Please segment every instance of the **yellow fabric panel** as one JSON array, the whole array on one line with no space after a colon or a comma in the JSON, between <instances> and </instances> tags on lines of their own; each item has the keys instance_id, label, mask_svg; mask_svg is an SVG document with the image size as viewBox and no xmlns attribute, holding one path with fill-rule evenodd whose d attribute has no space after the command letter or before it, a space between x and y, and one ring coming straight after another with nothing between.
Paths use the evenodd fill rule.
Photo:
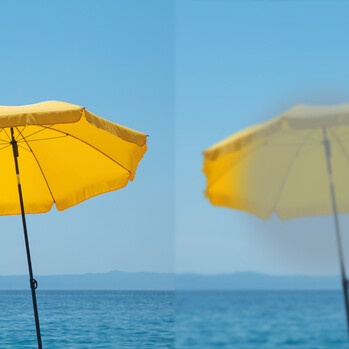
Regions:
<instances>
[{"instance_id":1,"label":"yellow fabric panel","mask_svg":"<svg viewBox=\"0 0 349 349\"><path fill-rule=\"evenodd\" d=\"M298 105L294 107L275 118L261 124L255 125L239 132L227 138L204 151L205 159L213 160L226 153L236 151L242 147L255 142L259 139L269 137L283 129L299 130L320 128L327 127L337 127L343 125L349 125L349 104L334 106L318 106Z\"/></svg>"},{"instance_id":2,"label":"yellow fabric panel","mask_svg":"<svg viewBox=\"0 0 349 349\"><path fill-rule=\"evenodd\" d=\"M50 128L55 136L60 136L66 133L72 136L82 140L110 157L130 172L130 179L133 180L138 163L142 158L146 150L146 142L141 146L125 140L110 133L89 123L85 118L81 118L77 123L59 124L55 125ZM39 137L43 137L50 130L46 130L36 135ZM145 134L143 139L146 139Z\"/></svg>"},{"instance_id":3,"label":"yellow fabric panel","mask_svg":"<svg viewBox=\"0 0 349 349\"><path fill-rule=\"evenodd\" d=\"M28 142L28 143L41 166L51 190L58 210L63 210L89 198L108 191L119 189L127 185L129 178L129 172L119 166L109 158L82 142L74 138L69 136L38 142ZM19 164L21 167L21 158L19 158ZM23 190L27 189L23 186Z\"/></svg>"},{"instance_id":4,"label":"yellow fabric panel","mask_svg":"<svg viewBox=\"0 0 349 349\"><path fill-rule=\"evenodd\" d=\"M7 127L15 127L33 125L50 125L57 124L76 123L83 117L90 123L96 127L104 130L126 141L142 146L146 143L146 135L142 133L114 123L106 120L86 110L83 107L64 102L56 101L47 101L35 104L20 106L0 106L0 128Z\"/></svg>"},{"instance_id":5,"label":"yellow fabric panel","mask_svg":"<svg viewBox=\"0 0 349 349\"><path fill-rule=\"evenodd\" d=\"M84 108L79 106L63 102L53 101L48 101L30 105L18 106L0 106L0 127L16 127L28 125L47 125L59 123L69 123L76 122L81 118Z\"/></svg>"},{"instance_id":6,"label":"yellow fabric panel","mask_svg":"<svg viewBox=\"0 0 349 349\"><path fill-rule=\"evenodd\" d=\"M127 185L128 181L134 179L136 169L146 150L146 135L103 119L91 113L87 112L84 108L61 102L44 102L35 105L18 107L0 107L0 162L1 166L0 177L0 215L19 214L20 210L12 146L10 142L10 127L14 128L15 137L18 143L20 176L26 213L37 213L49 211L55 202L57 210L63 210L96 195L121 188Z\"/></svg>"},{"instance_id":7,"label":"yellow fabric panel","mask_svg":"<svg viewBox=\"0 0 349 349\"><path fill-rule=\"evenodd\" d=\"M53 204L53 201L41 172L32 155L27 151L19 147L20 157L20 165L21 176L20 176L24 199L25 208L27 209L28 213L37 213L46 212L50 210ZM0 158L1 167L0 176L0 215L19 214L20 212L20 206L18 194L17 183L12 147L8 146L2 149L3 145L1 143ZM0 137L3 135L0 132Z\"/></svg>"},{"instance_id":8,"label":"yellow fabric panel","mask_svg":"<svg viewBox=\"0 0 349 349\"><path fill-rule=\"evenodd\" d=\"M282 125L283 120L279 118L276 118L267 123L256 125L241 131L227 138L215 145L211 147L204 152L205 159L214 160L220 156L230 152L237 151L241 148L257 141L262 138L266 137L274 133L280 129Z\"/></svg>"},{"instance_id":9,"label":"yellow fabric panel","mask_svg":"<svg viewBox=\"0 0 349 349\"><path fill-rule=\"evenodd\" d=\"M206 195L214 205L224 206L249 212L265 219L269 218L274 211L281 219L286 219L314 215L333 214L330 187L330 176L328 172L324 140L324 128L325 128L331 151L332 177L335 190L336 200L339 213L349 213L349 126L342 122L345 115L342 105L332 117L338 121L331 120L327 113L313 114L317 121L312 121L308 110L304 116L306 120L302 127L296 127L285 118L279 117L265 124L255 126L230 137L217 145L208 149L204 154L204 165L203 170L207 178ZM302 124L302 115L298 115L298 126ZM315 127L308 127L311 123ZM343 108L347 112L349 108ZM296 118L295 113L292 118Z\"/></svg>"},{"instance_id":10,"label":"yellow fabric panel","mask_svg":"<svg viewBox=\"0 0 349 349\"><path fill-rule=\"evenodd\" d=\"M140 132L131 129L108 121L86 110L85 109L84 114L87 121L97 127L101 129L117 136L129 142L137 144L139 146L145 145L146 141L146 135Z\"/></svg>"}]
</instances>

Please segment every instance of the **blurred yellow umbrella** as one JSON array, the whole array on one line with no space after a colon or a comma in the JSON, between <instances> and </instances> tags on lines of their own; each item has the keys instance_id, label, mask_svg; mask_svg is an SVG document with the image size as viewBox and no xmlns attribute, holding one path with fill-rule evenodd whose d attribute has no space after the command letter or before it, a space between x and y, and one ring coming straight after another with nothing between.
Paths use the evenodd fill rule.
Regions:
<instances>
[{"instance_id":1,"label":"blurred yellow umbrella","mask_svg":"<svg viewBox=\"0 0 349 349\"><path fill-rule=\"evenodd\" d=\"M236 134L211 147L204 152L204 162L203 171L208 179L205 194L213 205L223 206L248 212L266 220L275 212L280 219L286 219L316 215L333 214L337 238L348 329L349 323L348 282L346 277L338 218L338 213L349 213L349 104L336 106L311 106L299 105L294 107L268 122L251 127Z\"/></svg>"},{"instance_id":2,"label":"blurred yellow umbrella","mask_svg":"<svg viewBox=\"0 0 349 349\"><path fill-rule=\"evenodd\" d=\"M24 232L38 344L38 348L42 347L35 291L37 283L33 276L27 232L25 213L35 213L48 212L55 203L58 210L64 210L96 195L125 187L129 181L134 179L137 166L146 151L146 135L103 119L79 106L63 102L49 101L31 105L19 106L0 106L0 161L1 165L0 178L0 215L21 214Z\"/></svg>"}]
</instances>

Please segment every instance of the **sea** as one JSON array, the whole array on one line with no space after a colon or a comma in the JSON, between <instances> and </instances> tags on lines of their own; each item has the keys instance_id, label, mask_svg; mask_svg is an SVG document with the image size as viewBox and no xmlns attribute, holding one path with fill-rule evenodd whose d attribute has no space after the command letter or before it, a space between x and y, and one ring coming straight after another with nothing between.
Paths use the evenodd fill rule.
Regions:
<instances>
[{"instance_id":1,"label":"sea","mask_svg":"<svg viewBox=\"0 0 349 349\"><path fill-rule=\"evenodd\" d=\"M160 291L50 291L38 290L37 295L42 336L43 348L53 349L57 348L62 349L94 348L98 349L121 348L172 348L188 349L193 348L270 349L286 349L290 348L309 349L348 349L349 347L342 293L338 291ZM0 291L0 348L37 348L35 328L30 291Z\"/></svg>"},{"instance_id":2,"label":"sea","mask_svg":"<svg viewBox=\"0 0 349 349\"><path fill-rule=\"evenodd\" d=\"M97 349L118 348L174 348L174 292L148 291L52 291L37 290L37 301L41 328L43 349L86 349L93 348ZM30 291L0 291L0 349L14 348L37 348L35 325Z\"/></svg>"},{"instance_id":3,"label":"sea","mask_svg":"<svg viewBox=\"0 0 349 349\"><path fill-rule=\"evenodd\" d=\"M340 291L223 291L195 292L179 292L176 297L176 344L178 348L202 348L271 349L348 349L349 347L344 308L343 296Z\"/></svg>"}]
</instances>

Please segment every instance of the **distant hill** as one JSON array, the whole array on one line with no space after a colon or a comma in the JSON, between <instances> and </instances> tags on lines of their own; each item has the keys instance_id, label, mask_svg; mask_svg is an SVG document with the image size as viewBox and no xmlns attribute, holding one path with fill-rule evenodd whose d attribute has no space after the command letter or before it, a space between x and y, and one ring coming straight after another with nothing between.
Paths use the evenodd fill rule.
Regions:
<instances>
[{"instance_id":1,"label":"distant hill","mask_svg":"<svg viewBox=\"0 0 349 349\"><path fill-rule=\"evenodd\" d=\"M212 275L194 274L182 274L139 272L133 273L117 271L103 273L95 273L72 275L36 276L40 290L153 290L174 290L176 286L176 290L339 290L341 286L340 280L338 276L285 276L269 275L256 273L237 273ZM0 276L0 290L11 290L28 289L29 285L28 276L23 275L21 276Z\"/></svg>"},{"instance_id":2,"label":"distant hill","mask_svg":"<svg viewBox=\"0 0 349 349\"><path fill-rule=\"evenodd\" d=\"M115 271L104 273L93 273L73 275L34 276L38 282L38 289L45 290L49 289L56 290L169 290L174 289L174 278L173 274L167 273L161 273L139 272L132 273ZM29 280L27 275L21 276L0 276L0 290L28 289L29 285Z\"/></svg>"},{"instance_id":3,"label":"distant hill","mask_svg":"<svg viewBox=\"0 0 349 349\"><path fill-rule=\"evenodd\" d=\"M188 274L181 274L176 276L176 285L177 289L186 290L338 290L341 288L341 284L339 276L307 276L295 275L287 276L271 275L248 272L243 272L239 273L224 274L212 275Z\"/></svg>"}]
</instances>

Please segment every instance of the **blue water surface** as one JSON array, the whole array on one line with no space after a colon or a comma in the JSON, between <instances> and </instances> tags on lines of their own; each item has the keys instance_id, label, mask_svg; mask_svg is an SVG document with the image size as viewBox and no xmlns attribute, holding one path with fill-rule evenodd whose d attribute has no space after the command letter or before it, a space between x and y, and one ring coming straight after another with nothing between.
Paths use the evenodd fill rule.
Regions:
<instances>
[{"instance_id":1,"label":"blue water surface","mask_svg":"<svg viewBox=\"0 0 349 349\"><path fill-rule=\"evenodd\" d=\"M169 348L188 349L192 348L271 349L287 349L291 348L308 349L349 349L342 293L334 291L293 291L254 292L228 291L162 292L158 291L43 291L38 290L38 302L44 348L54 349L59 348L94 348L98 349L121 348ZM30 291L0 291L0 348L37 348Z\"/></svg>"},{"instance_id":2,"label":"blue water surface","mask_svg":"<svg viewBox=\"0 0 349 349\"><path fill-rule=\"evenodd\" d=\"M215 291L194 292L177 292L176 297L176 347L181 349L192 348L273 349L287 349L291 348L308 349L349 349L342 292L332 291L292 291L277 291L273 292L263 291L223 291L219 292Z\"/></svg>"},{"instance_id":3,"label":"blue water surface","mask_svg":"<svg viewBox=\"0 0 349 349\"><path fill-rule=\"evenodd\" d=\"M173 292L141 291L42 291L38 290L37 294L43 344L43 348L54 349L63 349L94 348L98 349L121 348L174 348L174 325ZM0 291L0 348L37 348L35 326L30 291Z\"/></svg>"}]
</instances>

